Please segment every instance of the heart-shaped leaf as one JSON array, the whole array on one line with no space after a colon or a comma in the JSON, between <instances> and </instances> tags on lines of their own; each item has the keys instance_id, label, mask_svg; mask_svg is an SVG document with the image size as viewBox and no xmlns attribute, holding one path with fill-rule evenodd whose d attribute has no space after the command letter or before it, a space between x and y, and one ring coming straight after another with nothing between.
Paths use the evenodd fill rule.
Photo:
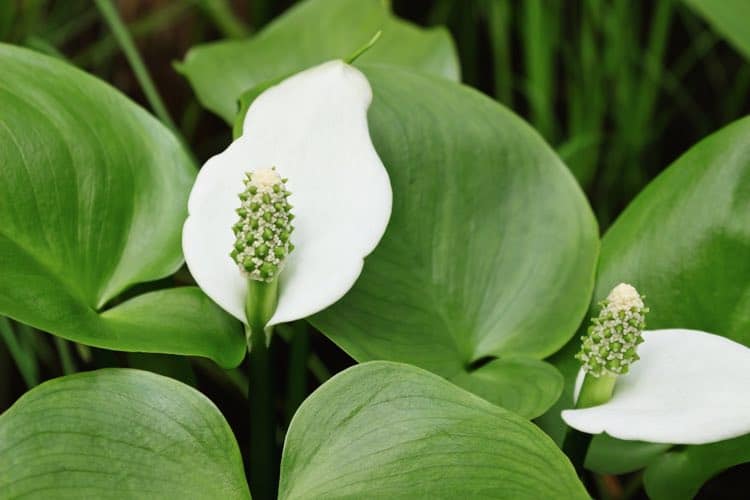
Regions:
<instances>
[{"instance_id":1,"label":"heart-shaped leaf","mask_svg":"<svg viewBox=\"0 0 750 500\"><path fill-rule=\"evenodd\" d=\"M600 265L594 296L595 302L603 299L615 284L621 282L632 283L645 297L650 310L647 320L649 330L668 328L689 328L718 334L750 346L750 118L745 118L726 127L698 143L653 181L626 209L609 230L602 241Z\"/></svg>"},{"instance_id":2,"label":"heart-shaped leaf","mask_svg":"<svg viewBox=\"0 0 750 500\"><path fill-rule=\"evenodd\" d=\"M539 360L558 350L573 335L589 304L598 245L597 228L591 210L571 174L538 134L513 113L479 93L454 83L394 67L364 67L375 94L369 114L370 131L377 151L388 170L394 194L392 218L379 246L366 260L363 272L353 289L333 307L311 318L313 324L359 361L385 359L417 365L449 379L464 380L480 360L518 356ZM550 392L544 404L534 401L534 415L557 400L557 390ZM527 365L517 370L533 377L538 370ZM521 410L527 403L518 398L513 410Z\"/></svg>"},{"instance_id":3,"label":"heart-shaped leaf","mask_svg":"<svg viewBox=\"0 0 750 500\"><path fill-rule=\"evenodd\" d=\"M207 498L250 499L240 453L230 428L217 408L201 393L175 380L148 372L128 369L104 369L51 380L28 392L0 417L0 489L3 497L66 498Z\"/></svg>"},{"instance_id":4,"label":"heart-shaped leaf","mask_svg":"<svg viewBox=\"0 0 750 500\"><path fill-rule=\"evenodd\" d=\"M187 196L196 172L189 157L173 135L145 111L102 82L62 62L24 49L0 44L0 63L3 75L0 85L0 210L0 313L41 329L82 343L113 349L203 355L227 366L238 364L244 353L244 342L238 327L196 289L169 290L143 295L102 314L128 286L170 275L181 265L180 230L187 213Z\"/></svg>"},{"instance_id":5,"label":"heart-shaped leaf","mask_svg":"<svg viewBox=\"0 0 750 500\"><path fill-rule=\"evenodd\" d=\"M697 329L722 335L750 347L750 118L743 118L698 143L653 181L627 208L603 238L599 274L594 295L595 301L602 299L615 284L623 281L634 284L645 296L651 311L647 319L649 329L671 328L676 327ZM723 459L714 463L726 466L748 460L747 453L731 441L708 446L687 446L677 454L671 451L647 470L653 484L659 483L658 476L669 474L663 481L669 482L675 477L695 477L689 488L696 487L722 467L705 469L711 473L693 476L690 450L724 450ZM615 450L590 450L590 454L613 454ZM646 455L641 467L653 459L653 455ZM595 442L593 446L606 447L608 442Z\"/></svg>"},{"instance_id":6,"label":"heart-shaped leaf","mask_svg":"<svg viewBox=\"0 0 750 500\"><path fill-rule=\"evenodd\" d=\"M382 36L377 44L360 57L359 61L385 63L413 68L455 80L459 80L459 65L454 45L448 32L442 28L422 29L401 20L392 15L386 3L380 0L307 0L294 7L278 18L257 35L246 40L234 40L193 47L177 67L189 80L200 102L207 108L232 123L238 110L237 101L242 93L265 82L287 76L327 60L347 57L368 41L377 31L382 30Z\"/></svg>"},{"instance_id":7,"label":"heart-shaped leaf","mask_svg":"<svg viewBox=\"0 0 750 500\"><path fill-rule=\"evenodd\" d=\"M476 497L527 499L550 498L588 498L570 463L550 439L531 423L508 411L490 404L436 376L413 366L387 362L370 362L353 367L332 378L304 402L293 419L286 439L281 468L280 498L435 498Z\"/></svg>"}]
</instances>

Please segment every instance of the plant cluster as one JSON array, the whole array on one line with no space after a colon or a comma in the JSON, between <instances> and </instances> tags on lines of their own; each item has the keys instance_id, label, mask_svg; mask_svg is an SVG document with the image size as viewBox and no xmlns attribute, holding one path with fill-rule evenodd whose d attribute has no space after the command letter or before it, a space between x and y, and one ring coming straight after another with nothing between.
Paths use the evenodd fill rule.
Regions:
<instances>
[{"instance_id":1,"label":"plant cluster","mask_svg":"<svg viewBox=\"0 0 750 500\"><path fill-rule=\"evenodd\" d=\"M645 15L639 3L582 0L578 36L570 36L560 2L434 1L426 12L394 1L396 11L442 27L424 27L405 21L383 0L303 0L290 5L257 0L243 18L235 1L170 2L155 15L129 24L130 3L95 0L96 10L81 1L0 3L0 52L0 406L0 499L23 498L475 498L686 498L736 493L714 476L750 461L750 122L737 107L700 121L700 139L651 181L654 139L672 119L662 121L663 85L683 99L675 111L695 110L673 81L706 56L698 48L726 37L728 59L742 65L722 102L737 104L750 83L750 31L736 21L750 13L743 1L663 1L654 7L645 44L625 32ZM193 44L171 73L192 90L182 118L176 121L162 98L169 80L153 79L136 41L191 13L227 39ZM100 78L120 50L150 112ZM668 68L670 32L679 18L691 48ZM475 25L486 35L493 71L481 72ZM210 113L223 120L212 139L196 124ZM511 45L516 44L527 78L521 86ZM87 48L74 56L62 51L72 39ZM93 27L106 27L104 39L86 42Z\"/></svg>"}]
</instances>

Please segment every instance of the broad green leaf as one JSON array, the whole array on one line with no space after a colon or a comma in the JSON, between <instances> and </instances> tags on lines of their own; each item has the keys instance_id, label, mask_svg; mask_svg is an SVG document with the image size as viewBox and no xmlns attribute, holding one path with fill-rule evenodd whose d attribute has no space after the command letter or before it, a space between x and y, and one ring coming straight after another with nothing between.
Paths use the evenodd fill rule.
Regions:
<instances>
[{"instance_id":1,"label":"broad green leaf","mask_svg":"<svg viewBox=\"0 0 750 500\"><path fill-rule=\"evenodd\" d=\"M593 436L585 461L585 468L603 474L624 474L638 470L649 464L673 446L666 444L619 440L605 434Z\"/></svg>"},{"instance_id":2,"label":"broad green leaf","mask_svg":"<svg viewBox=\"0 0 750 500\"><path fill-rule=\"evenodd\" d=\"M105 369L50 380L28 392L0 417L0 490L4 498L99 498L201 498L250 499L240 452L230 428L217 408L201 393L175 380L148 372L129 369Z\"/></svg>"},{"instance_id":3,"label":"broad green leaf","mask_svg":"<svg viewBox=\"0 0 750 500\"><path fill-rule=\"evenodd\" d=\"M747 23L750 16L750 3L746 0L682 0L699 15L703 17L713 28L717 32L721 35L737 50L746 58L750 60L750 31Z\"/></svg>"},{"instance_id":4,"label":"broad green leaf","mask_svg":"<svg viewBox=\"0 0 750 500\"><path fill-rule=\"evenodd\" d=\"M503 407L527 418L534 418L545 412L551 403L558 399L563 387L563 379L559 372L550 364L526 357L505 357L500 359L496 359L470 372L463 372L452 379L454 383L493 403Z\"/></svg>"},{"instance_id":5,"label":"broad green leaf","mask_svg":"<svg viewBox=\"0 0 750 500\"><path fill-rule=\"evenodd\" d=\"M448 32L442 28L423 29L394 17L383 0L307 0L292 8L273 22L257 35L248 39L218 42L192 48L177 69L188 78L200 102L207 108L232 123L238 110L237 101L244 91L280 77L292 74L327 60L347 57L364 44L380 29L383 33L378 43L357 60L364 62L386 63L413 68L455 80L459 80L459 67L455 48Z\"/></svg>"},{"instance_id":6,"label":"broad green leaf","mask_svg":"<svg viewBox=\"0 0 750 500\"><path fill-rule=\"evenodd\" d=\"M618 282L632 283L645 297L649 307L648 330L675 327L697 329L721 335L750 346L750 118L744 118L724 128L698 143L653 181L627 208L603 238L599 272L595 289L595 301L601 300Z\"/></svg>"},{"instance_id":7,"label":"broad green leaf","mask_svg":"<svg viewBox=\"0 0 750 500\"><path fill-rule=\"evenodd\" d=\"M595 301L602 299L614 285L622 281L632 283L644 295L651 310L647 319L649 329L676 327L697 329L721 335L750 346L750 117L731 124L698 143L653 181L627 208L603 238L599 272L594 297ZM684 477L694 477L698 485L710 475L694 476L687 460L679 459L705 447L688 446L678 455L669 452L646 472L655 483L662 472L675 476L679 469ZM722 460L715 464L740 463L749 459L746 452L736 446L733 441L711 445L709 450L723 450Z\"/></svg>"},{"instance_id":8,"label":"broad green leaf","mask_svg":"<svg viewBox=\"0 0 750 500\"><path fill-rule=\"evenodd\" d=\"M663 455L654 463L646 469L644 480L645 486L650 498L654 500L681 500L694 497L699 491L703 484L723 470L735 465L750 461L750 434L727 441L707 445L691 446L673 450Z\"/></svg>"},{"instance_id":9,"label":"broad green leaf","mask_svg":"<svg viewBox=\"0 0 750 500\"><path fill-rule=\"evenodd\" d=\"M150 352L161 352L200 355L211 357L224 367L234 367L242 361L246 349L241 324L225 313L197 287L179 287L142 294L98 315L101 333L112 338L112 348ZM128 349L130 345L142 346L137 349ZM152 349L150 343L158 344Z\"/></svg>"},{"instance_id":10,"label":"broad green leaf","mask_svg":"<svg viewBox=\"0 0 750 500\"><path fill-rule=\"evenodd\" d=\"M511 112L480 93L448 81L392 67L374 66L364 68L375 95L369 114L370 130L375 146L389 173L394 195L392 219L377 249L367 258L362 275L352 290L334 306L310 319L313 324L359 361L384 359L414 364L449 379L464 379L478 360L519 356L539 360L557 351L573 335L587 308L593 283L598 241L596 224L587 202L570 173L536 132ZM557 388L542 405L537 391L530 391L536 413L550 406L557 398ZM534 378L537 368L518 366L518 373Z\"/></svg>"},{"instance_id":11,"label":"broad green leaf","mask_svg":"<svg viewBox=\"0 0 750 500\"><path fill-rule=\"evenodd\" d=\"M0 110L0 277L0 314L81 343L113 349L209 356L224 365L237 365L245 352L238 324L230 320L196 289L172 290L148 294L110 308L120 293L135 284L171 275L181 264L180 233L187 210L187 196L196 173L190 158L173 135L145 111L102 82L62 62L24 49L0 44Z\"/></svg>"},{"instance_id":12,"label":"broad green leaf","mask_svg":"<svg viewBox=\"0 0 750 500\"><path fill-rule=\"evenodd\" d=\"M588 498L569 461L547 436L532 424L511 412L490 404L436 376L413 366L387 362L372 362L353 367L332 378L304 402L291 422L283 452L279 499L306 498L496 498L531 499L548 498Z\"/></svg>"}]
</instances>

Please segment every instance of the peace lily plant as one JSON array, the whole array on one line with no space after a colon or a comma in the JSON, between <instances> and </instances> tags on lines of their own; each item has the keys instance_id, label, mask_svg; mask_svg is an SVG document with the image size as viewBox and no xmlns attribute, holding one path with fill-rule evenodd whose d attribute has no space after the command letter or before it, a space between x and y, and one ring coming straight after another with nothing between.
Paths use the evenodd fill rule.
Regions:
<instances>
[{"instance_id":1,"label":"peace lily plant","mask_svg":"<svg viewBox=\"0 0 750 500\"><path fill-rule=\"evenodd\" d=\"M706 444L750 433L750 349L724 337L701 331L685 329L665 329L645 331L645 316L648 311L641 296L632 285L621 283L615 287L601 305L601 311L582 340L581 349L577 357L582 363L575 389L576 409L562 411L564 422L575 429L590 434L606 433L618 439L674 444Z\"/></svg>"},{"instance_id":2,"label":"peace lily plant","mask_svg":"<svg viewBox=\"0 0 750 500\"><path fill-rule=\"evenodd\" d=\"M251 105L244 119L243 132L226 150L208 160L200 171L190 195L182 242L186 262L197 283L217 304L246 325L250 362L251 438L253 442L250 461L255 487L262 491L273 490L272 463L274 432L267 346L274 325L307 317L336 302L351 288L361 271L364 258L374 249L384 233L391 211L392 195L388 175L371 142L366 115L373 93L362 72L337 59L306 70L264 91Z\"/></svg>"},{"instance_id":3,"label":"peace lily plant","mask_svg":"<svg viewBox=\"0 0 750 500\"><path fill-rule=\"evenodd\" d=\"M750 460L750 117L740 118L746 81L717 83L727 99L698 99L700 123L662 151L661 131L694 115L674 106L638 56L658 52L654 68L666 75L695 48L669 26L697 26L696 41L721 35L722 15L691 19L690 9L727 11L729 2L653 2L654 9L614 9L625 16L594 56L581 60L581 46L613 16L562 17L539 2L478 2L475 19L486 37L453 40L446 28L418 26L392 13L410 3L375 0L301 0L272 22L265 14L233 18L230 2L181 2L176 22L206 17L195 44L175 66L195 92L163 103L158 91L173 83L162 70L151 82L150 44L134 43L114 0L93 1L101 21L75 22L88 3L36 1L33 8L0 10L0 498L213 498L237 500L344 498L510 498L517 500L641 497L641 487L654 500L688 499L721 470ZM548 82L589 65L592 77L547 85L524 67L549 23L507 23L541 16L584 34L550 44ZM125 55L103 65L100 75L134 74L141 103L89 73L91 32L116 40ZM586 317L593 296L606 297L581 342L574 408L560 411L570 340ZM627 44L634 95L609 95L609 59L623 60L606 43L632 38L632 25L652 32ZM190 146L231 131L234 137L199 169ZM429 2L436 11L407 10L418 19L457 16L467 2ZM720 61L739 62L740 35L714 47ZM658 160L689 141L696 144L654 179ZM674 117L656 127L651 126L656 112ZM705 87L695 70L686 89ZM65 40L53 34L77 23ZM158 22L157 38L172 27ZM567 53L574 64L558 64ZM195 284L182 269L185 259Z\"/></svg>"}]
</instances>

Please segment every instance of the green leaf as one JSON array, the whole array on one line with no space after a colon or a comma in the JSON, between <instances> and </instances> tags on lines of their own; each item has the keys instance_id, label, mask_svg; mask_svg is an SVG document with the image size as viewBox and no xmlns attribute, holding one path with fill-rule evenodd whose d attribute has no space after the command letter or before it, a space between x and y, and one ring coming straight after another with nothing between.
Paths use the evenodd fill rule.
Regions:
<instances>
[{"instance_id":1,"label":"green leaf","mask_svg":"<svg viewBox=\"0 0 750 500\"><path fill-rule=\"evenodd\" d=\"M529 422L506 410L490 404L436 376L412 366L388 362L372 362L353 367L332 378L304 402L293 419L286 438L281 467L280 498L437 498L476 497L526 499L551 498L588 498L570 463L550 439Z\"/></svg>"},{"instance_id":2,"label":"green leaf","mask_svg":"<svg viewBox=\"0 0 750 500\"><path fill-rule=\"evenodd\" d=\"M307 0L292 8L273 22L256 36L245 40L224 41L192 48L177 69L187 77L203 106L232 123L238 110L237 100L243 92L263 83L297 72L327 60L347 57L369 40L379 29L384 32L378 43L359 58L358 62L376 62L409 67L455 80L459 80L459 67L455 48L448 32L442 28L423 29L396 18L382 0Z\"/></svg>"},{"instance_id":3,"label":"green leaf","mask_svg":"<svg viewBox=\"0 0 750 500\"><path fill-rule=\"evenodd\" d=\"M232 128L233 139L236 139L242 135L244 123L244 119L252 102L266 90L292 75L284 75L282 76L259 84L242 93L237 100L237 111Z\"/></svg>"},{"instance_id":4,"label":"green leaf","mask_svg":"<svg viewBox=\"0 0 750 500\"><path fill-rule=\"evenodd\" d=\"M470 372L462 372L452 379L454 383L491 402L529 419L537 417L546 411L550 404L558 399L563 387L563 376L550 364L529 358L521 357L504 357L490 362Z\"/></svg>"},{"instance_id":5,"label":"green leaf","mask_svg":"<svg viewBox=\"0 0 750 500\"><path fill-rule=\"evenodd\" d=\"M240 453L231 430L217 408L201 393L173 379L143 371L127 369L104 369L51 380L28 392L0 417L0 489L4 497L65 498L207 498L250 499Z\"/></svg>"},{"instance_id":6,"label":"green leaf","mask_svg":"<svg viewBox=\"0 0 750 500\"><path fill-rule=\"evenodd\" d=\"M748 30L747 21L750 17L750 3L746 0L682 0L699 15L703 17L710 25L747 59L750 60L750 30Z\"/></svg>"},{"instance_id":7,"label":"green leaf","mask_svg":"<svg viewBox=\"0 0 750 500\"><path fill-rule=\"evenodd\" d=\"M225 313L197 287L182 287L151 292L138 296L102 313L99 317L101 331L113 340L111 347L122 350L134 350L210 356L218 363L226 368L237 366L244 357L246 347L242 325ZM128 349L130 345L141 346L141 349ZM150 347L158 342L158 350Z\"/></svg>"},{"instance_id":8,"label":"green leaf","mask_svg":"<svg viewBox=\"0 0 750 500\"><path fill-rule=\"evenodd\" d=\"M593 281L598 242L596 224L588 204L571 174L536 132L514 114L482 94L454 83L394 67L365 67L365 72L375 92L369 115L370 130L376 149L388 170L394 194L393 211L388 228L377 249L366 260L362 275L351 291L333 307L311 318L312 323L358 361L384 359L414 364L449 379L464 379L479 359L522 356L539 360L557 351L573 335L588 307ZM549 393L543 405L536 390L529 393L536 414L557 400L558 389ZM538 369L518 366L517 378L535 377Z\"/></svg>"},{"instance_id":9,"label":"green leaf","mask_svg":"<svg viewBox=\"0 0 750 500\"><path fill-rule=\"evenodd\" d=\"M726 468L746 462L750 462L750 435L746 435L731 440L705 445L685 447L671 451L661 456L657 461L647 468L644 477L644 481L649 497L654 500L681 500L694 497L704 483Z\"/></svg>"},{"instance_id":10,"label":"green leaf","mask_svg":"<svg viewBox=\"0 0 750 500\"><path fill-rule=\"evenodd\" d=\"M239 326L195 289L167 291L144 295L106 311L127 287L173 274L182 263L181 227L186 215L188 194L196 173L191 159L174 136L154 118L106 84L62 62L24 49L0 44L0 64L3 74L0 89L0 271L2 278L0 313L35 327L78 342L111 349L209 356L224 365L237 365L245 352Z\"/></svg>"},{"instance_id":11,"label":"green leaf","mask_svg":"<svg viewBox=\"0 0 750 500\"><path fill-rule=\"evenodd\" d=\"M644 295L651 310L647 319L649 329L678 327L702 330L721 335L750 346L750 197L750 117L731 124L698 143L653 181L627 208L603 238L599 273L594 295L595 301L604 298L613 286L622 281L633 284ZM732 441L710 445L709 449L723 456L706 473L695 477L690 461L678 457L691 456L693 449L702 450L704 446L687 446L678 455L670 452L646 470L656 485L661 474L684 477L694 477L684 485L691 488L725 466L750 460L746 452Z\"/></svg>"},{"instance_id":12,"label":"green leaf","mask_svg":"<svg viewBox=\"0 0 750 500\"><path fill-rule=\"evenodd\" d=\"M585 459L585 468L601 474L612 474L617 475L632 472L640 469L649 464L673 446L669 444L651 443L639 441L627 441L614 438L606 434L600 434L593 437Z\"/></svg>"},{"instance_id":13,"label":"green leaf","mask_svg":"<svg viewBox=\"0 0 750 500\"><path fill-rule=\"evenodd\" d=\"M603 238L599 273L595 289L595 301L603 299L615 284L625 281L632 284L645 296L649 308L648 329L680 327L701 330L721 335L750 346L750 213L750 118L745 118L726 127L698 143L655 179L627 208Z\"/></svg>"}]
</instances>

